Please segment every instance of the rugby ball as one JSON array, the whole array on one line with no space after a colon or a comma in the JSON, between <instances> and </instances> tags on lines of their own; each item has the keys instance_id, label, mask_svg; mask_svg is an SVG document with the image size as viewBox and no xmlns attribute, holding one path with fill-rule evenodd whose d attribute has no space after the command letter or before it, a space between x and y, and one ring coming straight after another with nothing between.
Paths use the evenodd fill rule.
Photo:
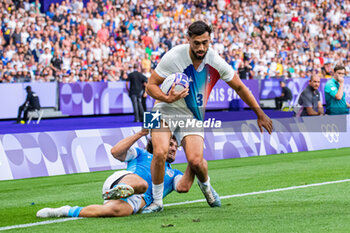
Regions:
<instances>
[{"instance_id":1,"label":"rugby ball","mask_svg":"<svg viewBox=\"0 0 350 233\"><path fill-rule=\"evenodd\" d=\"M169 93L172 86L175 82L175 85L174 90L177 92L181 91L188 87L189 85L189 80L187 75L183 73L176 73L169 75L162 83L160 88L164 94L168 94Z\"/></svg>"}]
</instances>

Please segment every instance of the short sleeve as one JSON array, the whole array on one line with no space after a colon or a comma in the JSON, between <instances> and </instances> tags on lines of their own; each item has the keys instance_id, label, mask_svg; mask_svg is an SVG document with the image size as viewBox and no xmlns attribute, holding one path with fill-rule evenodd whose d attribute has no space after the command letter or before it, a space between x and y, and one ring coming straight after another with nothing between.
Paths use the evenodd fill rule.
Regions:
<instances>
[{"instance_id":1,"label":"short sleeve","mask_svg":"<svg viewBox=\"0 0 350 233\"><path fill-rule=\"evenodd\" d=\"M232 80L235 74L235 71L234 71L232 66L230 66L217 52L215 52L214 64L213 64L215 69L219 72L220 77L223 81L228 82Z\"/></svg>"},{"instance_id":2,"label":"short sleeve","mask_svg":"<svg viewBox=\"0 0 350 233\"><path fill-rule=\"evenodd\" d=\"M160 77L165 78L169 76L171 74L178 72L175 65L174 64L174 59L172 56L172 50L171 50L165 54L155 69L155 71Z\"/></svg>"},{"instance_id":3,"label":"short sleeve","mask_svg":"<svg viewBox=\"0 0 350 233\"><path fill-rule=\"evenodd\" d=\"M338 89L335 84L334 82L327 82L326 86L325 87L325 93L326 93L332 96L333 97L335 97L336 93L337 95Z\"/></svg>"},{"instance_id":4,"label":"short sleeve","mask_svg":"<svg viewBox=\"0 0 350 233\"><path fill-rule=\"evenodd\" d=\"M176 169L173 169L174 173L173 184L173 190L176 190L176 186L179 181L182 177L183 176L183 172L180 171Z\"/></svg>"},{"instance_id":5,"label":"short sleeve","mask_svg":"<svg viewBox=\"0 0 350 233\"><path fill-rule=\"evenodd\" d=\"M125 162L128 162L136 158L137 158L138 154L137 149L135 148L129 148L129 150L127 152L126 159L125 157Z\"/></svg>"},{"instance_id":6,"label":"short sleeve","mask_svg":"<svg viewBox=\"0 0 350 233\"><path fill-rule=\"evenodd\" d=\"M304 107L310 107L314 106L312 104L312 96L308 95L307 93L303 92L300 97L301 102L300 100L299 103L300 104Z\"/></svg>"}]
</instances>

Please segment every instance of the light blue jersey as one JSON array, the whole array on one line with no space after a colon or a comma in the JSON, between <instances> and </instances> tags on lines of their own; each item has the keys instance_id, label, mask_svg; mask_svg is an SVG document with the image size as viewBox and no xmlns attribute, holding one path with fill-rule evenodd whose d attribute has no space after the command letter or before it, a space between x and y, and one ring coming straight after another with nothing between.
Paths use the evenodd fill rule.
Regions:
<instances>
[{"instance_id":1,"label":"light blue jersey","mask_svg":"<svg viewBox=\"0 0 350 233\"><path fill-rule=\"evenodd\" d=\"M151 163L154 156L146 151L146 150L138 148L133 149L127 152L132 154L132 159L128 161L127 167L127 171L130 171L138 175L144 179L148 184L148 188L144 196L145 201L147 206L153 202L152 191ZM165 166L164 187L163 198L170 193L175 190L174 183L174 178L178 175L183 175L183 173L176 169L172 169L170 163L166 162Z\"/></svg>"}]
</instances>

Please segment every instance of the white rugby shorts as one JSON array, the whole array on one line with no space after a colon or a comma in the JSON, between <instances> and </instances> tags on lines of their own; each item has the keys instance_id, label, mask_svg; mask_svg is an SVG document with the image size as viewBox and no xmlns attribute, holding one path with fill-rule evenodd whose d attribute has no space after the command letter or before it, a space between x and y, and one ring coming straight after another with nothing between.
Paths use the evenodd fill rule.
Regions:
<instances>
[{"instance_id":1,"label":"white rugby shorts","mask_svg":"<svg viewBox=\"0 0 350 233\"><path fill-rule=\"evenodd\" d=\"M120 170L122 171L117 171L107 178L103 185L102 192L102 194L111 189L111 185L117 180L121 177L127 174L133 174L132 172L124 170ZM133 209L133 214L136 214L141 208L141 203L143 196L143 194L135 194L127 198L120 199L128 203ZM105 200L104 203L108 202L110 200Z\"/></svg>"},{"instance_id":2,"label":"white rugby shorts","mask_svg":"<svg viewBox=\"0 0 350 233\"><path fill-rule=\"evenodd\" d=\"M194 118L193 114L187 107L183 107L184 105L184 99L180 100L170 104L162 102L156 104L152 110L152 111L156 112L158 110L161 114L161 119L166 122L168 127L171 132L176 138L178 145L181 145L183 138L189 135L196 135L201 136L204 140L204 128L192 127L192 124L189 124L189 127L186 126L186 123L189 119L195 126L198 120ZM176 124L177 121L181 121L185 122L185 126L186 127L182 127L178 124Z\"/></svg>"}]
</instances>

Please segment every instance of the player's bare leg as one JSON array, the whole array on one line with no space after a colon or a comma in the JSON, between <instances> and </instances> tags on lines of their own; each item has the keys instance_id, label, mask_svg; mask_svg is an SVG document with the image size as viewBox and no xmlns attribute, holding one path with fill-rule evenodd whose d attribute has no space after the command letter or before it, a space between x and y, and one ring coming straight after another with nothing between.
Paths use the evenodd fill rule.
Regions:
<instances>
[{"instance_id":1,"label":"player's bare leg","mask_svg":"<svg viewBox=\"0 0 350 233\"><path fill-rule=\"evenodd\" d=\"M146 192L148 187L148 185L146 181L139 176L135 174L128 174L121 179L118 184L117 184L102 195L104 200L114 200L122 198L126 198L134 194L141 194Z\"/></svg>"},{"instance_id":2,"label":"player's bare leg","mask_svg":"<svg viewBox=\"0 0 350 233\"><path fill-rule=\"evenodd\" d=\"M184 149L186 154L187 160L192 169L195 173L199 181L204 182L208 181L208 169L207 164L203 157L204 140L201 136L197 135L188 135L182 139L182 145Z\"/></svg>"},{"instance_id":3,"label":"player's bare leg","mask_svg":"<svg viewBox=\"0 0 350 233\"><path fill-rule=\"evenodd\" d=\"M134 194L142 194L146 192L148 188L148 183L142 178L136 174L128 174L128 175L123 177L120 181L119 183L124 183L130 185L134 190Z\"/></svg>"},{"instance_id":4,"label":"player's bare leg","mask_svg":"<svg viewBox=\"0 0 350 233\"><path fill-rule=\"evenodd\" d=\"M149 206L144 209L142 213L150 213L162 211L163 207L163 200L162 202L164 187L165 163L168 154L170 138L171 138L171 134L170 130L162 127L161 129L153 129L151 133L152 138L153 150L153 157L151 165L152 183L152 189L153 203Z\"/></svg>"},{"instance_id":5,"label":"player's bare leg","mask_svg":"<svg viewBox=\"0 0 350 233\"><path fill-rule=\"evenodd\" d=\"M197 135L188 135L182 139L182 145L185 151L188 162L192 169L195 173L197 177L199 186L201 190L205 196L208 203L211 207L220 207L221 205L220 197L219 196L210 184L210 179L208 175L208 168L206 160L204 160L203 155L204 144L204 140L201 136Z\"/></svg>"},{"instance_id":6,"label":"player's bare leg","mask_svg":"<svg viewBox=\"0 0 350 233\"><path fill-rule=\"evenodd\" d=\"M57 208L46 208L42 209L37 212L37 217L41 218L58 217L119 217L128 216L133 214L133 209L131 205L126 202L122 200L111 200L102 205L90 205L86 207L75 207L65 206ZM140 209L141 209L145 206L145 202L142 198Z\"/></svg>"},{"instance_id":7,"label":"player's bare leg","mask_svg":"<svg viewBox=\"0 0 350 233\"><path fill-rule=\"evenodd\" d=\"M122 200L111 200L109 201L103 205L91 205L83 208L80 213L78 217L120 217L132 215L133 211L133 209L131 205L130 205L126 202ZM142 199L141 209L145 204L145 203Z\"/></svg>"}]
</instances>

